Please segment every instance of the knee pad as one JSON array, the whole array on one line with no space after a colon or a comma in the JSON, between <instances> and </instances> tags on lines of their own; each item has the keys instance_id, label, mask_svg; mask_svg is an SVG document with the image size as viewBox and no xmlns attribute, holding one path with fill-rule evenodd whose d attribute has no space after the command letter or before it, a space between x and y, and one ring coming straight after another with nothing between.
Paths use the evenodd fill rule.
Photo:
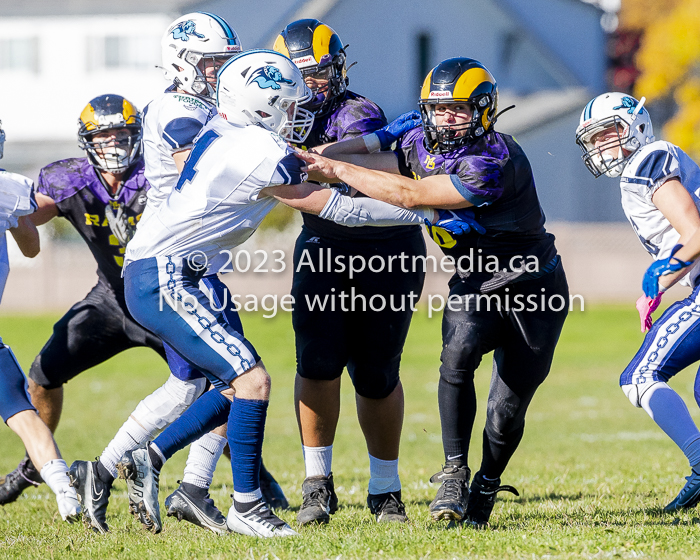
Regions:
<instances>
[{"instance_id":1,"label":"knee pad","mask_svg":"<svg viewBox=\"0 0 700 560\"><path fill-rule=\"evenodd\" d=\"M200 378L184 381L177 378L171 374L164 384L142 400L131 415L144 429L152 433L163 429L178 418L204 391L207 382L206 378Z\"/></svg>"},{"instance_id":2,"label":"knee pad","mask_svg":"<svg viewBox=\"0 0 700 560\"><path fill-rule=\"evenodd\" d=\"M624 393L633 405L638 408L642 408L642 398L645 393L654 386L660 384L669 387L665 382L657 381L651 381L640 384L627 384L620 386Z\"/></svg>"}]
</instances>

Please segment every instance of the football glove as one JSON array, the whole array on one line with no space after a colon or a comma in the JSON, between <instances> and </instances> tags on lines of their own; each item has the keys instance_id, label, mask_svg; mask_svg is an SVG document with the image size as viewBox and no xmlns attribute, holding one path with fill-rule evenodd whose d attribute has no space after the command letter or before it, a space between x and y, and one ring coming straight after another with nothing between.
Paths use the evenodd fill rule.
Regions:
<instances>
[{"instance_id":1,"label":"football glove","mask_svg":"<svg viewBox=\"0 0 700 560\"><path fill-rule=\"evenodd\" d=\"M659 291L659 287L658 278L663 275L674 273L693 264L693 261L685 261L673 256L683 245L677 243L674 247L669 257L665 259L661 259L654 262L650 265L645 273L643 280L643 290L646 296L653 298L657 298Z\"/></svg>"},{"instance_id":2,"label":"football glove","mask_svg":"<svg viewBox=\"0 0 700 560\"><path fill-rule=\"evenodd\" d=\"M640 296L636 303L636 307L639 313L640 318L641 330L642 333L649 331L652 327L653 321L651 317L652 313L658 308L663 294L659 294L654 299L645 295Z\"/></svg>"},{"instance_id":3,"label":"football glove","mask_svg":"<svg viewBox=\"0 0 700 560\"><path fill-rule=\"evenodd\" d=\"M438 213L438 219L434 224L426 219L425 223L428 228L431 235L433 227L439 227L454 235L462 235L468 233L473 230L480 234L484 234L486 230L476 221L474 213L471 209L465 208L452 210L436 209Z\"/></svg>"},{"instance_id":4,"label":"football glove","mask_svg":"<svg viewBox=\"0 0 700 560\"><path fill-rule=\"evenodd\" d=\"M374 132L378 138L381 149L383 150L389 147L399 138L412 129L422 125L422 120L419 112L415 110L403 114L387 125Z\"/></svg>"},{"instance_id":5,"label":"football glove","mask_svg":"<svg viewBox=\"0 0 700 560\"><path fill-rule=\"evenodd\" d=\"M126 247L127 243L133 238L135 231L135 227L130 225L122 206L120 205L115 215L110 205L105 206L105 215L112 232L121 246Z\"/></svg>"}]
</instances>

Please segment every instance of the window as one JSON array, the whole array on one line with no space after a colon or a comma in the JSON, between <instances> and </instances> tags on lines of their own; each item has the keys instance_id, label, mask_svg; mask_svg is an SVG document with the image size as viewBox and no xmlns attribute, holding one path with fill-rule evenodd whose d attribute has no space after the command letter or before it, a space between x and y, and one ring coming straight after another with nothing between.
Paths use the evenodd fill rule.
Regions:
<instances>
[{"instance_id":1,"label":"window","mask_svg":"<svg viewBox=\"0 0 700 560\"><path fill-rule=\"evenodd\" d=\"M88 71L93 71L127 69L147 69L152 68L159 63L160 55L160 46L157 38L136 36L107 36L103 37L89 37L88 62Z\"/></svg>"},{"instance_id":2,"label":"window","mask_svg":"<svg viewBox=\"0 0 700 560\"><path fill-rule=\"evenodd\" d=\"M38 37L31 37L27 38L18 38L0 39L0 70L6 70L23 71L37 73L39 69L38 64Z\"/></svg>"}]
</instances>

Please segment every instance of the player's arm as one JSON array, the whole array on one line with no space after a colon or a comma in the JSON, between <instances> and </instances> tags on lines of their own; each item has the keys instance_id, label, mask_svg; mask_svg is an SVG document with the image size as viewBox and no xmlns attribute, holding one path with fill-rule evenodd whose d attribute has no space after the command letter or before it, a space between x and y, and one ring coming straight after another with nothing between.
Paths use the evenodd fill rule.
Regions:
<instances>
[{"instance_id":1,"label":"player's arm","mask_svg":"<svg viewBox=\"0 0 700 560\"><path fill-rule=\"evenodd\" d=\"M33 225L37 226L45 224L59 214L57 205L53 199L46 195L39 192L35 192L35 197L38 207L36 211L28 217L30 218Z\"/></svg>"},{"instance_id":2,"label":"player's arm","mask_svg":"<svg viewBox=\"0 0 700 560\"><path fill-rule=\"evenodd\" d=\"M324 218L349 227L366 225L389 226L408 224L423 224L426 219L434 223L438 218L437 213L430 209L409 210L390 205L380 201L366 198L354 198L342 195L337 190L325 188L319 185L305 182L299 184L274 186L263 188L259 196L272 196L281 202L300 211L320 216Z\"/></svg>"},{"instance_id":3,"label":"player's arm","mask_svg":"<svg viewBox=\"0 0 700 560\"><path fill-rule=\"evenodd\" d=\"M173 153L172 156L178 171L181 174L184 167L185 163L191 152L191 148L184 150Z\"/></svg>"},{"instance_id":4,"label":"player's arm","mask_svg":"<svg viewBox=\"0 0 700 560\"><path fill-rule=\"evenodd\" d=\"M679 243L685 245L674 256L680 259L688 261L695 260L700 254L700 215L692 197L676 177L665 182L652 196L652 201L680 235ZM679 271L659 278L660 285L668 289L688 272L688 268Z\"/></svg>"},{"instance_id":5,"label":"player's arm","mask_svg":"<svg viewBox=\"0 0 700 560\"><path fill-rule=\"evenodd\" d=\"M473 205L457 190L455 182L460 180L454 175L434 175L418 181L399 174L398 162L395 155L389 151L365 155L339 156L343 161L309 153L299 153L298 157L304 160L310 173L314 172L319 173L328 180L336 179L346 183L369 197L400 207L410 209L425 207L448 209L466 208ZM389 165L393 165L391 173L386 170Z\"/></svg>"},{"instance_id":6,"label":"player's arm","mask_svg":"<svg viewBox=\"0 0 700 560\"><path fill-rule=\"evenodd\" d=\"M32 221L29 216L20 216L18 219L18 226L9 230L24 256L30 258L37 256L40 251L40 240L37 228Z\"/></svg>"}]
</instances>

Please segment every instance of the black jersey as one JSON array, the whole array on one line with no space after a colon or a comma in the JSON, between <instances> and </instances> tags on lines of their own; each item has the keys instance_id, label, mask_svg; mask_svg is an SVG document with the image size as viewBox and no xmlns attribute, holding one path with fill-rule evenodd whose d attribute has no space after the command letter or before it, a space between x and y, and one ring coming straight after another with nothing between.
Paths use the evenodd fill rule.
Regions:
<instances>
[{"instance_id":1,"label":"black jersey","mask_svg":"<svg viewBox=\"0 0 700 560\"><path fill-rule=\"evenodd\" d=\"M123 282L121 275L125 249L113 234L105 214L108 205L115 213L120 206L126 215L130 225L135 226L145 207L149 185L144 176L144 166L142 160L135 164L115 197L110 194L99 178L96 171L86 158L71 158L52 163L41 170L38 182L37 191L55 200L59 215L64 217L71 223L86 242L96 261L98 277L109 284L117 293L123 293Z\"/></svg>"},{"instance_id":2,"label":"black jersey","mask_svg":"<svg viewBox=\"0 0 700 560\"><path fill-rule=\"evenodd\" d=\"M432 154L425 148L423 131L421 127L413 129L403 136L396 150L402 175L418 179L439 174L450 175L455 187L464 198L473 204L477 221L487 230L483 236L475 232L455 237L440 228L433 228L433 237L445 254L453 256L456 260L463 256L473 256L460 262L469 268L461 277L469 279L469 283L480 286L494 276L496 259L499 271L524 268L529 272L543 269L556 255L553 236L544 229L545 217L538 200L531 166L521 147L511 136L491 131L475 142L461 147L448 154Z\"/></svg>"},{"instance_id":3,"label":"black jersey","mask_svg":"<svg viewBox=\"0 0 700 560\"><path fill-rule=\"evenodd\" d=\"M386 117L380 107L370 100L353 92L347 91L343 99L324 115L316 117L311 131L303 146L306 149L332 142L353 138L374 132L387 124ZM316 235L338 239L379 239L403 236L416 233L416 226L403 226L381 227L374 226L348 227L340 225L311 214L303 213L304 225ZM358 196L365 196L358 192Z\"/></svg>"}]
</instances>

